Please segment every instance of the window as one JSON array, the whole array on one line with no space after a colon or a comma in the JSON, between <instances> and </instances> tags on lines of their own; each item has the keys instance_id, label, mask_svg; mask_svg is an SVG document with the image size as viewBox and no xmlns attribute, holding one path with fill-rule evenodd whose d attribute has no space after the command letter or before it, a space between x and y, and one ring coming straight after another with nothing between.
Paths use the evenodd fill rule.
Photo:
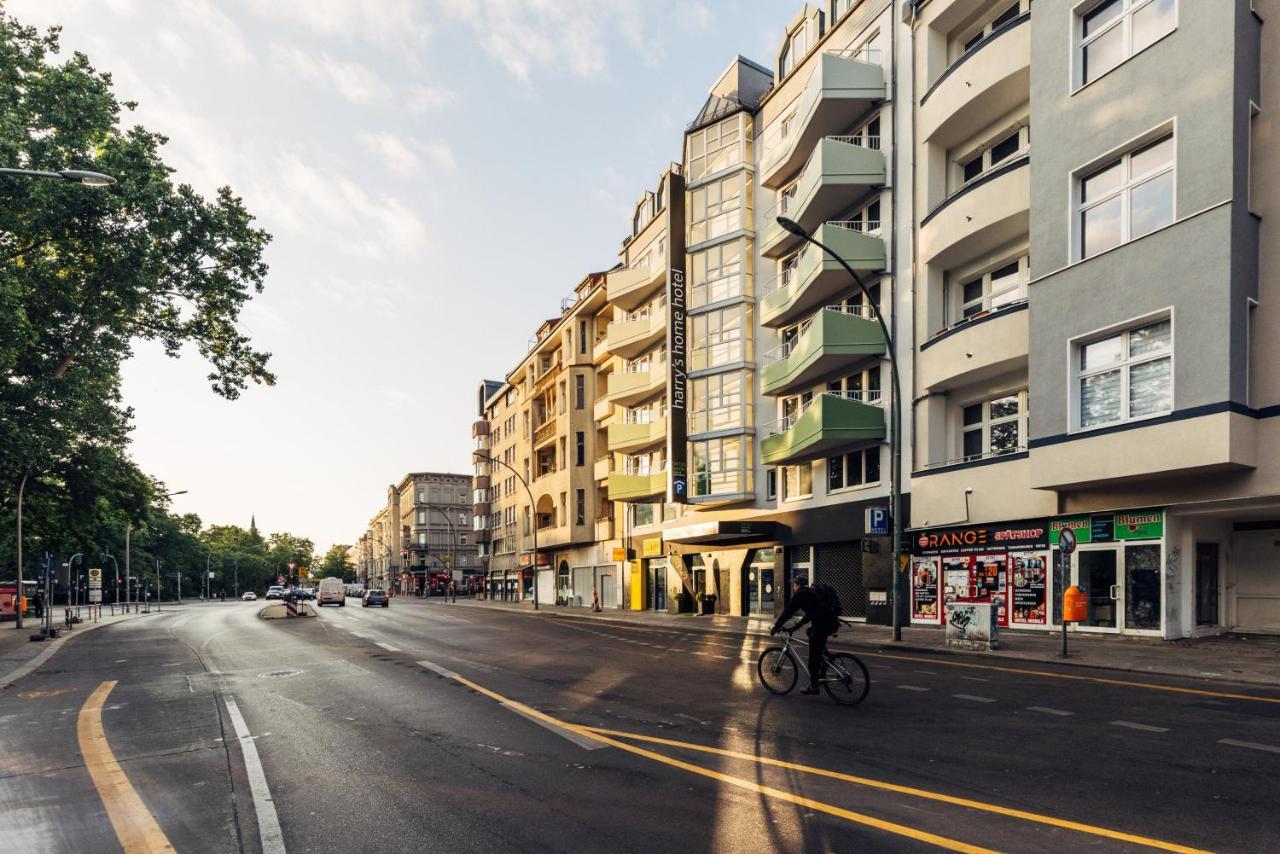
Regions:
<instances>
[{"instance_id":1,"label":"window","mask_svg":"<svg viewBox=\"0 0 1280 854\"><path fill-rule=\"evenodd\" d=\"M576 374L574 378L575 384L575 410L581 410L585 408L585 374Z\"/></svg>"},{"instance_id":2,"label":"window","mask_svg":"<svg viewBox=\"0 0 1280 854\"><path fill-rule=\"evenodd\" d=\"M967 461L1026 450L1027 440L1028 397L1026 391L1009 394L964 406L961 412L961 439L963 459Z\"/></svg>"},{"instance_id":3,"label":"window","mask_svg":"<svg viewBox=\"0 0 1280 854\"><path fill-rule=\"evenodd\" d=\"M1079 258L1088 258L1149 233L1172 222L1174 217L1175 160L1174 139L1171 134L1145 145L1080 178L1078 193Z\"/></svg>"},{"instance_id":4,"label":"window","mask_svg":"<svg viewBox=\"0 0 1280 854\"><path fill-rule=\"evenodd\" d=\"M587 320L581 319L579 323L579 353L584 355L587 351Z\"/></svg>"},{"instance_id":5,"label":"window","mask_svg":"<svg viewBox=\"0 0 1280 854\"><path fill-rule=\"evenodd\" d=\"M783 466L783 501L810 497L812 493L812 463L806 463L799 465Z\"/></svg>"},{"instance_id":6,"label":"window","mask_svg":"<svg viewBox=\"0 0 1280 854\"><path fill-rule=\"evenodd\" d=\"M1005 263L983 274L960 282L955 288L950 310L955 323L1026 299L1029 276L1029 257L1024 257Z\"/></svg>"},{"instance_id":7,"label":"window","mask_svg":"<svg viewBox=\"0 0 1280 854\"><path fill-rule=\"evenodd\" d=\"M1021 126L1000 136L977 152L968 154L958 159L961 187L1000 165L1023 153L1030 147L1030 127Z\"/></svg>"},{"instance_id":8,"label":"window","mask_svg":"<svg viewBox=\"0 0 1280 854\"><path fill-rule=\"evenodd\" d=\"M968 31L968 36L962 36L962 40L953 61L957 60L977 47L988 37L1001 27L1017 18L1022 11L1020 0L1014 2L999 9L993 18L988 20L973 31Z\"/></svg>"},{"instance_id":9,"label":"window","mask_svg":"<svg viewBox=\"0 0 1280 854\"><path fill-rule=\"evenodd\" d=\"M691 320L691 342L690 369L697 370L726 365L750 359L750 337L744 335L744 329L752 329L752 312L749 306L739 305L694 316Z\"/></svg>"},{"instance_id":10,"label":"window","mask_svg":"<svg viewBox=\"0 0 1280 854\"><path fill-rule=\"evenodd\" d=\"M690 444L693 476L691 487L693 496L733 495L750 491L750 471L751 443L748 437L735 436Z\"/></svg>"},{"instance_id":11,"label":"window","mask_svg":"<svg viewBox=\"0 0 1280 854\"><path fill-rule=\"evenodd\" d=\"M881 402L882 396L882 387L881 383L882 369L878 364L863 370L842 378L838 378L827 383L826 390L837 395L870 404L877 404Z\"/></svg>"},{"instance_id":12,"label":"window","mask_svg":"<svg viewBox=\"0 0 1280 854\"><path fill-rule=\"evenodd\" d=\"M877 446L827 458L828 484L828 492L835 492L842 489L858 487L878 483L880 479L881 448Z\"/></svg>"},{"instance_id":13,"label":"window","mask_svg":"<svg viewBox=\"0 0 1280 854\"><path fill-rule=\"evenodd\" d=\"M750 221L752 186L749 180L750 174L741 172L694 189L689 195L689 243L694 244L725 235L744 228L744 222Z\"/></svg>"},{"instance_id":14,"label":"window","mask_svg":"<svg viewBox=\"0 0 1280 854\"><path fill-rule=\"evenodd\" d=\"M1164 319L1108 337L1079 345L1077 358L1078 424L1083 429L1168 413L1173 409L1172 353L1173 349L1171 319Z\"/></svg>"},{"instance_id":15,"label":"window","mask_svg":"<svg viewBox=\"0 0 1280 854\"><path fill-rule=\"evenodd\" d=\"M689 431L692 435L741 427L748 423L750 407L749 398L753 385L751 372L730 372L692 379L690 383L690 422ZM744 400L744 388L748 391L747 400Z\"/></svg>"},{"instance_id":16,"label":"window","mask_svg":"<svg viewBox=\"0 0 1280 854\"><path fill-rule=\"evenodd\" d=\"M695 308L742 295L749 289L746 285L750 280L743 276L744 242L740 240L713 246L690 255L690 285L689 308ZM746 255L746 262L750 265L750 251Z\"/></svg>"},{"instance_id":17,"label":"window","mask_svg":"<svg viewBox=\"0 0 1280 854\"><path fill-rule=\"evenodd\" d=\"M766 470L766 498L770 500L776 499L777 495L777 469L772 467Z\"/></svg>"},{"instance_id":18,"label":"window","mask_svg":"<svg viewBox=\"0 0 1280 854\"><path fill-rule=\"evenodd\" d=\"M585 433L579 430L575 435L575 466L583 466L585 463Z\"/></svg>"},{"instance_id":19,"label":"window","mask_svg":"<svg viewBox=\"0 0 1280 854\"><path fill-rule=\"evenodd\" d=\"M717 124L690 134L688 144L688 168L687 181L693 182L743 162L744 158L750 160L750 142L744 138L741 128L743 116L739 114Z\"/></svg>"},{"instance_id":20,"label":"window","mask_svg":"<svg viewBox=\"0 0 1280 854\"><path fill-rule=\"evenodd\" d=\"M1176 26L1176 0L1103 0L1103 2L1083 6L1084 11L1078 14L1077 85L1084 85L1102 76L1174 30Z\"/></svg>"},{"instance_id":21,"label":"window","mask_svg":"<svg viewBox=\"0 0 1280 854\"><path fill-rule=\"evenodd\" d=\"M789 34L780 59L780 79L788 74L803 61L808 52L810 44L809 35L810 25L809 21L805 21L797 30Z\"/></svg>"},{"instance_id":22,"label":"window","mask_svg":"<svg viewBox=\"0 0 1280 854\"><path fill-rule=\"evenodd\" d=\"M575 490L575 524L580 525L585 525L586 513L585 490L581 488Z\"/></svg>"},{"instance_id":23,"label":"window","mask_svg":"<svg viewBox=\"0 0 1280 854\"><path fill-rule=\"evenodd\" d=\"M417 545L422 546L427 546L427 532L419 532L417 535Z\"/></svg>"}]
</instances>

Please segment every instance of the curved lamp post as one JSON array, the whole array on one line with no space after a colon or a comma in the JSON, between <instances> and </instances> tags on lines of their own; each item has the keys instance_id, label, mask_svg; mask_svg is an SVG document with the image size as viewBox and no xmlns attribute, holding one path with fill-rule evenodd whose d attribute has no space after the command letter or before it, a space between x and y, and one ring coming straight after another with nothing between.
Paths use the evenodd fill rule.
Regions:
<instances>
[{"instance_id":1,"label":"curved lamp post","mask_svg":"<svg viewBox=\"0 0 1280 854\"><path fill-rule=\"evenodd\" d=\"M440 506L430 503L422 502L422 506L439 513L445 520L450 531L452 543L452 547L451 562L448 567L449 571L450 582L453 582L453 571L457 563L458 541L457 533L446 509ZM424 576L424 596L425 594L425 582L426 580Z\"/></svg>"},{"instance_id":2,"label":"curved lamp post","mask_svg":"<svg viewBox=\"0 0 1280 854\"><path fill-rule=\"evenodd\" d=\"M893 599L892 614L893 640L901 641L900 609L903 602L903 573L900 565L902 548L901 537L901 390L894 339L877 303L856 271L837 253L816 239L798 223L784 216L777 216L776 221L784 230L816 246L840 264L851 276L863 294L881 328L886 342L892 380L892 414L890 426L890 443L892 458L890 486L893 565Z\"/></svg>"},{"instance_id":3,"label":"curved lamp post","mask_svg":"<svg viewBox=\"0 0 1280 854\"><path fill-rule=\"evenodd\" d=\"M511 472L523 486L529 499L532 523L533 573L533 607L535 611L539 609L537 585L538 559L537 521L536 504L533 498L531 490L525 478L513 467L503 461L486 454L477 451L473 453L473 459L478 459L491 463L495 463L502 466Z\"/></svg>"},{"instance_id":4,"label":"curved lamp post","mask_svg":"<svg viewBox=\"0 0 1280 854\"><path fill-rule=\"evenodd\" d=\"M117 180L113 177L102 173L80 170L49 171L12 168L0 168L0 176L57 178L93 187L113 185ZM23 626L23 581L22 528L23 506L23 494L30 472L24 472L18 488L17 501L17 556L15 602L15 628L21 630Z\"/></svg>"}]
</instances>

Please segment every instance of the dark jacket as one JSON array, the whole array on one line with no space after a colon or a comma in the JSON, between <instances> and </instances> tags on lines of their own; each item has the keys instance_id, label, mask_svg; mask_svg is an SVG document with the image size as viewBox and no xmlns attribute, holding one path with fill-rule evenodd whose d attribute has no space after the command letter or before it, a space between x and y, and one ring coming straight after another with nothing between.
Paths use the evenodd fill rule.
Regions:
<instances>
[{"instance_id":1,"label":"dark jacket","mask_svg":"<svg viewBox=\"0 0 1280 854\"><path fill-rule=\"evenodd\" d=\"M838 628L838 618L821 605L816 594L811 587L805 586L795 593L791 598L782 614L775 623L774 629L778 629L795 615L797 611L804 612L804 618L799 625L810 621L817 630L833 631Z\"/></svg>"}]
</instances>

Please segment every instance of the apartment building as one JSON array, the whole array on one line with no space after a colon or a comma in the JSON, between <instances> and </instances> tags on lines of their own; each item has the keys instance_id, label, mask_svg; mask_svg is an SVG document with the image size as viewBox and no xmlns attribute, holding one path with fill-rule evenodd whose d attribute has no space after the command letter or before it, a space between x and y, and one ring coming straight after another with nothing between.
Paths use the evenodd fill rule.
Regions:
<instances>
[{"instance_id":1,"label":"apartment building","mask_svg":"<svg viewBox=\"0 0 1280 854\"><path fill-rule=\"evenodd\" d=\"M421 593L434 576L437 580L450 576L459 583L480 572L480 563L472 523L472 479L470 475L430 472L415 472L388 486L385 503L371 519L367 528L354 547L358 579L365 587L383 589L397 595Z\"/></svg>"},{"instance_id":2,"label":"apartment building","mask_svg":"<svg viewBox=\"0 0 1280 854\"><path fill-rule=\"evenodd\" d=\"M501 384L487 382L481 385L480 420L474 421L476 516L485 519L482 536L489 541L488 595L497 599L592 605L596 599L616 607L621 595L616 565L612 561L612 518L605 487L610 468L598 465L601 418L597 367L606 317L605 274L590 274L561 303L559 316L540 323L524 357Z\"/></svg>"},{"instance_id":3,"label":"apartment building","mask_svg":"<svg viewBox=\"0 0 1280 854\"><path fill-rule=\"evenodd\" d=\"M1076 583L1089 594L1089 618L1074 629L1174 638L1233 629L1280 631L1280 466L1267 451L1280 428L1280 383L1271 313L1269 219L1280 182L1261 166L1273 141L1268 99L1273 46L1261 24L1273 4L1246 0L835 0L802 6L782 31L772 71L740 56L731 62L684 133L681 156L638 201L595 327L595 480L614 523L596 533L611 549L625 607L684 611L711 595L720 614L769 615L780 609L787 579L800 575L833 584L854 618L891 622L893 571L884 519L894 468L889 431L899 415L909 582L897 614L915 624L940 625L950 599L991 600L1003 627L1047 631L1060 624L1061 588ZM786 216L851 266L860 284L836 261L776 221ZM904 404L892 411L889 341L894 342ZM1070 555L1057 548L1064 529L1080 546Z\"/></svg>"},{"instance_id":4,"label":"apartment building","mask_svg":"<svg viewBox=\"0 0 1280 854\"><path fill-rule=\"evenodd\" d=\"M1002 625L1049 629L1057 622L1060 586L1078 583L1089 595L1088 619L1076 629L1175 638L1231 629L1280 631L1280 469L1268 450L1279 434L1274 315L1268 218L1278 184L1260 164L1273 140L1268 112L1274 45L1261 24L1269 3L1166 0L931 2L916 4L912 38L916 78L917 184L916 382L919 466L913 477L915 539L913 619L936 622L941 602L954 595L988 596L1000 604ZM1071 530L1080 547L1067 556L1057 547L1061 530Z\"/></svg>"}]
</instances>

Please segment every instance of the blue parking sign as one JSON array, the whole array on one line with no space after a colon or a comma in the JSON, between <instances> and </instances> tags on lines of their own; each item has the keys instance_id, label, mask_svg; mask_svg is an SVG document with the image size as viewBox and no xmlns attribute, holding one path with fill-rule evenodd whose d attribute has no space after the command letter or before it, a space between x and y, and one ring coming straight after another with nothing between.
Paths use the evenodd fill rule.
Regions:
<instances>
[{"instance_id":1,"label":"blue parking sign","mask_svg":"<svg viewBox=\"0 0 1280 854\"><path fill-rule=\"evenodd\" d=\"M890 517L888 508L884 507L870 507L865 510L865 530L868 535L889 535Z\"/></svg>"}]
</instances>

